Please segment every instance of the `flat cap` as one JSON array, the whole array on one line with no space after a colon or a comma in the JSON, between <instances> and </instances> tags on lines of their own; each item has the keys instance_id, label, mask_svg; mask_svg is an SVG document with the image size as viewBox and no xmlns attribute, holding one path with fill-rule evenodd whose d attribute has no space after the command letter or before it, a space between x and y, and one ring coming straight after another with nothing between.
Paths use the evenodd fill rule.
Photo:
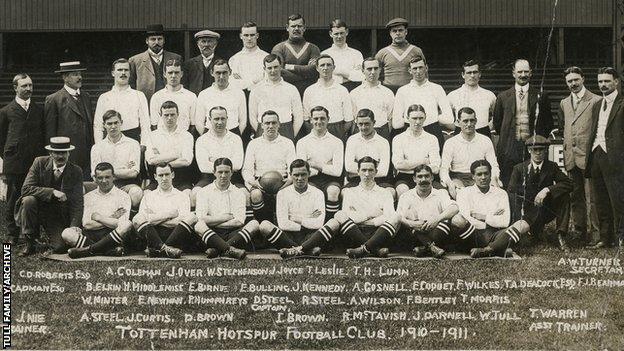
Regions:
<instances>
[{"instance_id":1,"label":"flat cap","mask_svg":"<svg viewBox=\"0 0 624 351\"><path fill-rule=\"evenodd\" d=\"M525 141L525 145L529 148L547 148L550 144L550 140L540 135L534 135Z\"/></svg>"},{"instance_id":2,"label":"flat cap","mask_svg":"<svg viewBox=\"0 0 624 351\"><path fill-rule=\"evenodd\" d=\"M200 38L206 38L204 37L218 39L222 36L218 33L210 30L203 30L196 33L195 33L194 37L196 40Z\"/></svg>"},{"instance_id":3,"label":"flat cap","mask_svg":"<svg viewBox=\"0 0 624 351\"><path fill-rule=\"evenodd\" d=\"M392 19L384 26L389 29L390 28L399 25L403 25L407 27L408 26L408 22L407 20L403 18L398 17L393 19Z\"/></svg>"}]
</instances>

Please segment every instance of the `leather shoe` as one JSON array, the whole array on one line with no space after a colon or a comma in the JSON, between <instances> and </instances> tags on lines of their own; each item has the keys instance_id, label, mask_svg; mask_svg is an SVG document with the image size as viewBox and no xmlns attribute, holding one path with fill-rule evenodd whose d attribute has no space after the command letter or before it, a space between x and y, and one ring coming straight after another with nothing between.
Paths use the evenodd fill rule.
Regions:
<instances>
[{"instance_id":1,"label":"leather shoe","mask_svg":"<svg viewBox=\"0 0 624 351\"><path fill-rule=\"evenodd\" d=\"M163 245L160 250L160 253L161 257L171 258L175 258L176 259L181 257L182 255L182 250L174 247L163 244Z\"/></svg>"},{"instance_id":2,"label":"leather shoe","mask_svg":"<svg viewBox=\"0 0 624 351\"><path fill-rule=\"evenodd\" d=\"M389 254L389 249L387 248L381 248L377 250L376 255L377 257L382 258L387 258Z\"/></svg>"},{"instance_id":3,"label":"leather shoe","mask_svg":"<svg viewBox=\"0 0 624 351\"><path fill-rule=\"evenodd\" d=\"M105 253L106 256L120 257L125 255L125 250L122 246L118 246L110 250Z\"/></svg>"},{"instance_id":4,"label":"leather shoe","mask_svg":"<svg viewBox=\"0 0 624 351\"><path fill-rule=\"evenodd\" d=\"M443 258L441 257L445 254L445 250L437 246L433 243L430 243L428 247L429 247L429 250L434 258Z\"/></svg>"},{"instance_id":5,"label":"leather shoe","mask_svg":"<svg viewBox=\"0 0 624 351\"><path fill-rule=\"evenodd\" d=\"M480 258L489 257L493 256L493 251L491 247L487 246L483 248L475 248L471 249L470 254L471 258Z\"/></svg>"},{"instance_id":6,"label":"leather shoe","mask_svg":"<svg viewBox=\"0 0 624 351\"><path fill-rule=\"evenodd\" d=\"M246 256L246 252L245 250L236 248L232 246L230 246L230 248L222 254L223 256L240 260L244 259Z\"/></svg>"},{"instance_id":7,"label":"leather shoe","mask_svg":"<svg viewBox=\"0 0 624 351\"><path fill-rule=\"evenodd\" d=\"M315 257L317 257L321 255L322 250L321 248L317 246L318 247L313 247L307 254L307 255Z\"/></svg>"},{"instance_id":8,"label":"leather shoe","mask_svg":"<svg viewBox=\"0 0 624 351\"><path fill-rule=\"evenodd\" d=\"M430 253L427 247L423 246L416 246L412 251L415 257L424 257L428 255Z\"/></svg>"},{"instance_id":9,"label":"leather shoe","mask_svg":"<svg viewBox=\"0 0 624 351\"><path fill-rule=\"evenodd\" d=\"M570 249L566 241L566 239L563 233L559 233L558 236L558 241L560 249L565 252L570 252Z\"/></svg>"},{"instance_id":10,"label":"leather shoe","mask_svg":"<svg viewBox=\"0 0 624 351\"><path fill-rule=\"evenodd\" d=\"M295 246L297 247L284 248L280 249L279 252L282 259L288 259L303 255L304 253L301 246Z\"/></svg>"},{"instance_id":11,"label":"leather shoe","mask_svg":"<svg viewBox=\"0 0 624 351\"><path fill-rule=\"evenodd\" d=\"M92 256L94 255L90 252L90 247L86 246L88 247L72 248L68 249L67 253L70 258L74 259Z\"/></svg>"},{"instance_id":12,"label":"leather shoe","mask_svg":"<svg viewBox=\"0 0 624 351\"><path fill-rule=\"evenodd\" d=\"M24 249L17 255L21 257L30 256L37 253L36 244L36 242L30 240L26 242L26 247L25 245Z\"/></svg>"},{"instance_id":13,"label":"leather shoe","mask_svg":"<svg viewBox=\"0 0 624 351\"><path fill-rule=\"evenodd\" d=\"M356 248L351 248L346 250L346 255L350 258L354 259L366 257L366 256L370 255L370 253L366 247L365 245L362 245Z\"/></svg>"},{"instance_id":14,"label":"leather shoe","mask_svg":"<svg viewBox=\"0 0 624 351\"><path fill-rule=\"evenodd\" d=\"M585 248L592 250L596 250L606 248L609 246L602 241L600 241L592 245L589 245Z\"/></svg>"},{"instance_id":15,"label":"leather shoe","mask_svg":"<svg viewBox=\"0 0 624 351\"><path fill-rule=\"evenodd\" d=\"M209 248L205 251L207 258L212 259L216 258L219 256L219 252L217 249L213 248Z\"/></svg>"}]
</instances>

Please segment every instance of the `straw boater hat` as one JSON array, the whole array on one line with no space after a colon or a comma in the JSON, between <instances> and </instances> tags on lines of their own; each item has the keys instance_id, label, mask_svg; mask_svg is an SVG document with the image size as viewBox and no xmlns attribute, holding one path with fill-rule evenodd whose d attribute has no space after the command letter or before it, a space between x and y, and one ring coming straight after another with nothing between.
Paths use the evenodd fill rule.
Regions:
<instances>
[{"instance_id":1,"label":"straw boater hat","mask_svg":"<svg viewBox=\"0 0 624 351\"><path fill-rule=\"evenodd\" d=\"M79 71L86 71L86 67L85 69L81 64L80 61L71 61L69 62L63 62L59 64L59 70L55 71L55 73L65 73Z\"/></svg>"},{"instance_id":2,"label":"straw boater hat","mask_svg":"<svg viewBox=\"0 0 624 351\"><path fill-rule=\"evenodd\" d=\"M63 152L67 151L71 151L75 149L75 148L72 144L71 146L70 137L58 136L56 137L51 137L50 140L50 144L45 146L45 149L51 151Z\"/></svg>"}]
</instances>

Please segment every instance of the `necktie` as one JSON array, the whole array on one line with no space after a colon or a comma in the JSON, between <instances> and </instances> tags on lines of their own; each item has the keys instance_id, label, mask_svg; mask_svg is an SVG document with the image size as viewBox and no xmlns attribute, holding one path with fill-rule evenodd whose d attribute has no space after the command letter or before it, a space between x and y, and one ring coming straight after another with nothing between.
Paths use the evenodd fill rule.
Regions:
<instances>
[{"instance_id":1,"label":"necktie","mask_svg":"<svg viewBox=\"0 0 624 351\"><path fill-rule=\"evenodd\" d=\"M55 168L54 173L55 180L58 180L60 177L62 173L60 169L56 169Z\"/></svg>"},{"instance_id":2,"label":"necktie","mask_svg":"<svg viewBox=\"0 0 624 351\"><path fill-rule=\"evenodd\" d=\"M519 91L519 99L522 100L524 99L525 94L523 89L521 88Z\"/></svg>"},{"instance_id":3,"label":"necktie","mask_svg":"<svg viewBox=\"0 0 624 351\"><path fill-rule=\"evenodd\" d=\"M78 101L80 98L80 94L78 93L76 93L71 96L75 99L74 100Z\"/></svg>"},{"instance_id":4,"label":"necktie","mask_svg":"<svg viewBox=\"0 0 624 351\"><path fill-rule=\"evenodd\" d=\"M607 110L607 102L606 98L603 98L603 103L602 110L605 111Z\"/></svg>"},{"instance_id":5,"label":"necktie","mask_svg":"<svg viewBox=\"0 0 624 351\"><path fill-rule=\"evenodd\" d=\"M573 110L576 110L577 106L578 108L578 103L579 99L577 95L575 94L573 94L572 99L572 106Z\"/></svg>"},{"instance_id":6,"label":"necktie","mask_svg":"<svg viewBox=\"0 0 624 351\"><path fill-rule=\"evenodd\" d=\"M24 105L22 106L26 112L27 110L28 112L29 104L28 102L24 102Z\"/></svg>"}]
</instances>

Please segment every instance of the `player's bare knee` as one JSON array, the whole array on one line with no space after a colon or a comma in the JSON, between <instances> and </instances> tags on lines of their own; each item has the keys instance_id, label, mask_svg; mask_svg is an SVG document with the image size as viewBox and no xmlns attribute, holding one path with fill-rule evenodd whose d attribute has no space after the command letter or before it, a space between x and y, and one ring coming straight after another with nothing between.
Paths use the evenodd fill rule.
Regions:
<instances>
[{"instance_id":1,"label":"player's bare knee","mask_svg":"<svg viewBox=\"0 0 624 351\"><path fill-rule=\"evenodd\" d=\"M251 233L253 233L259 231L260 225L256 219L249 221L246 225L245 223L244 229Z\"/></svg>"},{"instance_id":2,"label":"player's bare knee","mask_svg":"<svg viewBox=\"0 0 624 351\"><path fill-rule=\"evenodd\" d=\"M148 222L148 218L143 214L142 213L138 213L137 216L136 214L132 220L132 223L135 229L137 229L141 226L147 222Z\"/></svg>"},{"instance_id":3,"label":"player's bare knee","mask_svg":"<svg viewBox=\"0 0 624 351\"><path fill-rule=\"evenodd\" d=\"M328 227L334 232L336 232L339 230L341 223L337 220L334 218L332 218L324 225Z\"/></svg>"},{"instance_id":4,"label":"player's bare knee","mask_svg":"<svg viewBox=\"0 0 624 351\"><path fill-rule=\"evenodd\" d=\"M512 224L512 227L516 229L520 234L525 234L529 232L530 230L530 225L524 220L519 220Z\"/></svg>"},{"instance_id":5,"label":"player's bare knee","mask_svg":"<svg viewBox=\"0 0 624 351\"><path fill-rule=\"evenodd\" d=\"M464 228L469 225L468 224L467 220L460 214L459 213L452 217L451 222L452 226L456 227L457 228Z\"/></svg>"},{"instance_id":6,"label":"player's bare knee","mask_svg":"<svg viewBox=\"0 0 624 351\"><path fill-rule=\"evenodd\" d=\"M194 231L199 234L202 234L208 230L208 226L206 224L203 220L199 220L195 223L194 227Z\"/></svg>"},{"instance_id":7,"label":"player's bare knee","mask_svg":"<svg viewBox=\"0 0 624 351\"><path fill-rule=\"evenodd\" d=\"M197 216L193 213L189 213L189 214L184 215L181 220L181 221L185 223L191 227L196 223L198 222L198 220Z\"/></svg>"},{"instance_id":8,"label":"player's bare knee","mask_svg":"<svg viewBox=\"0 0 624 351\"><path fill-rule=\"evenodd\" d=\"M329 185L326 190L327 198L330 202L331 201L335 202L339 200L340 194L340 188L334 185Z\"/></svg>"},{"instance_id":9,"label":"player's bare knee","mask_svg":"<svg viewBox=\"0 0 624 351\"><path fill-rule=\"evenodd\" d=\"M263 195L260 189L252 189L250 192L250 199L251 203L259 203L263 201Z\"/></svg>"},{"instance_id":10,"label":"player's bare knee","mask_svg":"<svg viewBox=\"0 0 624 351\"><path fill-rule=\"evenodd\" d=\"M131 221L124 219L120 219L118 222L116 229L116 231L120 234L124 234L130 232L133 227L133 225Z\"/></svg>"},{"instance_id":11,"label":"player's bare knee","mask_svg":"<svg viewBox=\"0 0 624 351\"><path fill-rule=\"evenodd\" d=\"M387 217L386 221L392 225L395 229L398 229L400 225L401 217L398 213L394 212Z\"/></svg>"},{"instance_id":12,"label":"player's bare knee","mask_svg":"<svg viewBox=\"0 0 624 351\"><path fill-rule=\"evenodd\" d=\"M340 210L341 211L336 212L335 216L334 214L334 219L336 219L339 223L339 225L344 224L349 218L346 213Z\"/></svg>"},{"instance_id":13,"label":"player's bare knee","mask_svg":"<svg viewBox=\"0 0 624 351\"><path fill-rule=\"evenodd\" d=\"M61 237L64 242L69 246L74 247L78 241L78 240L83 232L77 227L71 227L64 229L61 234Z\"/></svg>"},{"instance_id":14,"label":"player's bare knee","mask_svg":"<svg viewBox=\"0 0 624 351\"><path fill-rule=\"evenodd\" d=\"M409 190L409 187L405 184L398 184L395 189L397 198L400 198L401 195Z\"/></svg>"},{"instance_id":15,"label":"player's bare knee","mask_svg":"<svg viewBox=\"0 0 624 351\"><path fill-rule=\"evenodd\" d=\"M385 188L392 196L394 201L396 201L397 197L397 191L393 188Z\"/></svg>"},{"instance_id":16,"label":"player's bare knee","mask_svg":"<svg viewBox=\"0 0 624 351\"><path fill-rule=\"evenodd\" d=\"M266 235L270 233L275 227L276 226L272 223L266 220L263 220L259 225L259 231L264 235Z\"/></svg>"}]
</instances>

